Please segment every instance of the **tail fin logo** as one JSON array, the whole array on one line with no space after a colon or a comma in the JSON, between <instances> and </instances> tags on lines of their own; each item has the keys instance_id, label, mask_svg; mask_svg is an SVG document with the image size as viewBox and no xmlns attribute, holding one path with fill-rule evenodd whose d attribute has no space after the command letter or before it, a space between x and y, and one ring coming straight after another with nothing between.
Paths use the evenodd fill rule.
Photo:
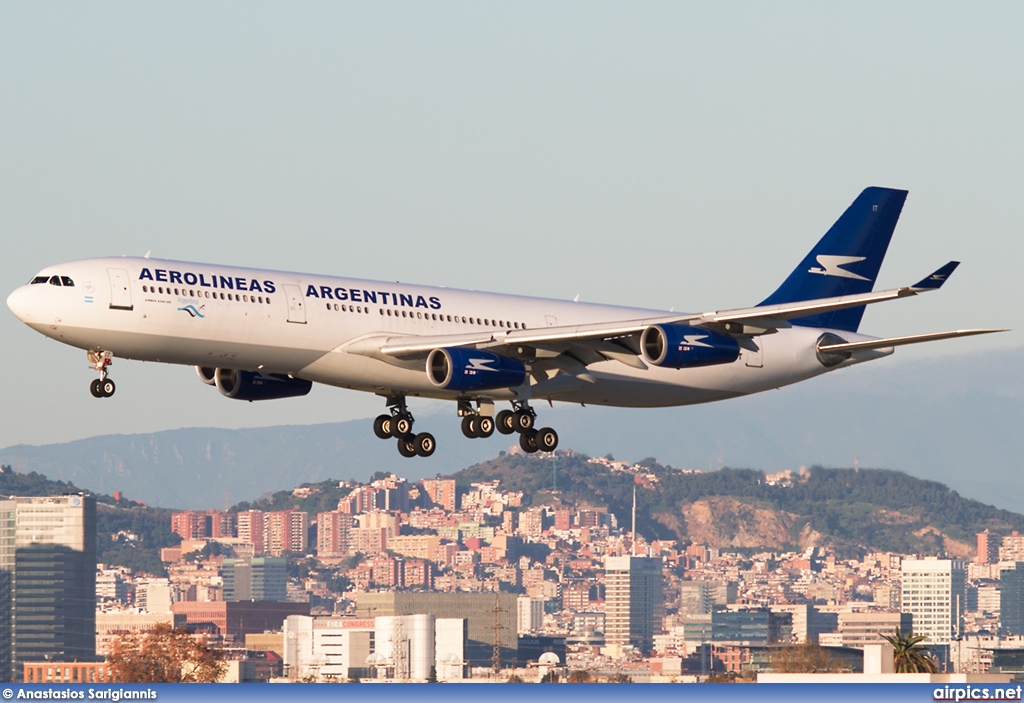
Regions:
<instances>
[{"instance_id":1,"label":"tail fin logo","mask_svg":"<svg viewBox=\"0 0 1024 703\"><path fill-rule=\"evenodd\" d=\"M812 267L808 270L809 273L846 278L864 281L871 281L869 279L841 268L843 266L859 262L864 261L867 257L828 255L819 255L815 258L821 266L820 268Z\"/></svg>"}]
</instances>

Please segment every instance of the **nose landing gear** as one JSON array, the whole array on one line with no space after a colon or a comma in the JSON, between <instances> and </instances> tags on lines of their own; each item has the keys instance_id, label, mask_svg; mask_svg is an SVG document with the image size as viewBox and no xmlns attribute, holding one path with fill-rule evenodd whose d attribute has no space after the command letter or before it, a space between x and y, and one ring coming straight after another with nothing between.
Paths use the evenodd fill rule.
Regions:
<instances>
[{"instance_id":1,"label":"nose landing gear","mask_svg":"<svg viewBox=\"0 0 1024 703\"><path fill-rule=\"evenodd\" d=\"M116 389L114 382L107 376L107 368L111 365L113 354L108 351L93 351L91 350L87 352L87 357L91 367L100 373L100 378L92 381L90 385L90 391L93 396L97 398L107 398L112 396Z\"/></svg>"}]
</instances>

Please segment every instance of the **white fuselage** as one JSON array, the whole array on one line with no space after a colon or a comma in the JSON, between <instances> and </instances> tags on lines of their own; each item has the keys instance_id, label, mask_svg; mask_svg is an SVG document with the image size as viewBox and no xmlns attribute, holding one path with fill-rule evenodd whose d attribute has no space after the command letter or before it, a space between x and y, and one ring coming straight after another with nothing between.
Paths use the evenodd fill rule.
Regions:
<instances>
[{"instance_id":1,"label":"white fuselage","mask_svg":"<svg viewBox=\"0 0 1024 703\"><path fill-rule=\"evenodd\" d=\"M355 350L363 340L467 334L491 331L497 337L514 330L604 322L667 314L659 311L344 278L142 258L100 258L50 266L38 275L70 278L72 286L43 283L22 286L12 293L7 304L22 321L46 336L85 350L106 350L121 358L286 374L324 384L370 392L453 399L465 397L430 384L422 361L397 362ZM706 402L753 393L797 382L830 371L817 360L815 343L824 330L796 326L754 338L757 351L743 350L736 362L692 369L634 368L618 361L603 361L586 367L593 383L563 372L534 382L533 398L628 407L672 406ZM516 397L507 389L474 393L472 397L505 400ZM888 350L858 355L834 368L892 353ZM869 339L845 331L847 340Z\"/></svg>"}]
</instances>

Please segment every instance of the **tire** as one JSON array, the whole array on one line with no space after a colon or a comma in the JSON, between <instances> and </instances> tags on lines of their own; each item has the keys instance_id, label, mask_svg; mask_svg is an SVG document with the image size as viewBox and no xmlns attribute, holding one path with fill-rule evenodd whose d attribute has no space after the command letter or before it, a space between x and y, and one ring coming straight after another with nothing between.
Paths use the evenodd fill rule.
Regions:
<instances>
[{"instance_id":1,"label":"tire","mask_svg":"<svg viewBox=\"0 0 1024 703\"><path fill-rule=\"evenodd\" d=\"M98 379L94 379L90 384L90 391L93 396L97 398L103 398L102 382Z\"/></svg>"},{"instance_id":2,"label":"tire","mask_svg":"<svg viewBox=\"0 0 1024 703\"><path fill-rule=\"evenodd\" d=\"M476 417L472 415L468 415L463 418L461 427L463 435L470 439L477 438L477 431Z\"/></svg>"},{"instance_id":3,"label":"tire","mask_svg":"<svg viewBox=\"0 0 1024 703\"><path fill-rule=\"evenodd\" d=\"M535 433L531 431L527 431L522 433L520 437L520 445L523 451L527 453L534 453L538 451L538 448L535 439Z\"/></svg>"},{"instance_id":4,"label":"tire","mask_svg":"<svg viewBox=\"0 0 1024 703\"><path fill-rule=\"evenodd\" d=\"M102 391L102 397L109 398L115 393L116 387L112 379L108 378L100 383L101 393Z\"/></svg>"},{"instance_id":5,"label":"tire","mask_svg":"<svg viewBox=\"0 0 1024 703\"><path fill-rule=\"evenodd\" d=\"M412 418L408 415L403 413L395 416L392 419L392 424L391 428L392 432L392 436L399 437L403 437L411 433L413 424Z\"/></svg>"},{"instance_id":6,"label":"tire","mask_svg":"<svg viewBox=\"0 0 1024 703\"><path fill-rule=\"evenodd\" d=\"M513 427L515 431L522 433L532 430L534 425L534 416L528 412L524 411L519 411L514 413L513 422Z\"/></svg>"},{"instance_id":7,"label":"tire","mask_svg":"<svg viewBox=\"0 0 1024 703\"><path fill-rule=\"evenodd\" d=\"M416 450L412 442L404 438L399 438L397 441L397 445L400 455L406 458L411 458L416 456Z\"/></svg>"},{"instance_id":8,"label":"tire","mask_svg":"<svg viewBox=\"0 0 1024 703\"><path fill-rule=\"evenodd\" d=\"M513 419L514 413L511 411L506 409L499 412L495 418L495 425L498 432L505 435L509 435L514 433L515 429L513 425Z\"/></svg>"},{"instance_id":9,"label":"tire","mask_svg":"<svg viewBox=\"0 0 1024 703\"><path fill-rule=\"evenodd\" d=\"M436 442L434 437L430 433L424 432L416 435L415 439L413 443L416 455L423 457L428 457L432 455L436 448Z\"/></svg>"},{"instance_id":10,"label":"tire","mask_svg":"<svg viewBox=\"0 0 1024 703\"><path fill-rule=\"evenodd\" d=\"M482 438L487 438L493 435L495 427L495 422L493 418L484 416L482 416L477 419L476 426L477 437Z\"/></svg>"},{"instance_id":11,"label":"tire","mask_svg":"<svg viewBox=\"0 0 1024 703\"><path fill-rule=\"evenodd\" d=\"M535 439L535 443L539 451L548 452L554 451L558 445L558 435L552 428L543 428L537 432Z\"/></svg>"},{"instance_id":12,"label":"tire","mask_svg":"<svg viewBox=\"0 0 1024 703\"><path fill-rule=\"evenodd\" d=\"M375 435L380 439L384 440L392 437L391 433L392 419L390 415L383 415L383 414L374 419L373 427Z\"/></svg>"}]
</instances>

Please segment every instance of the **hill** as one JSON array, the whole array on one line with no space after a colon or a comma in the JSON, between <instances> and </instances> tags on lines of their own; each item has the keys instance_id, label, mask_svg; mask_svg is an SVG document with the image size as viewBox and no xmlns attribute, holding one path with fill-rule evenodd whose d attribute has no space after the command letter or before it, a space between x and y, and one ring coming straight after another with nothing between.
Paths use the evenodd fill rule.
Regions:
<instances>
[{"instance_id":1,"label":"hill","mask_svg":"<svg viewBox=\"0 0 1024 703\"><path fill-rule=\"evenodd\" d=\"M1024 413L1024 349L1008 349L918 361L906 357L839 372L795 386L720 403L679 408L630 410L557 405L539 408L542 422L559 430L562 447L597 456L610 453L633 460L652 455L681 467L748 466L773 471L807 465L850 466L858 456L862 464L902 470L912 475L937 480L970 497L1012 510L1024 488L1024 475L1017 469L1024 450L1024 435L1015 426ZM128 497L154 505L195 509L221 508L305 483L338 478L366 481L376 471L394 472L412 479L449 473L490 458L513 442L500 434L486 440L465 440L449 405L435 413L431 404L417 411L418 426L436 435L440 449L429 459L402 460L391 443L374 438L369 421L239 429L191 428L136 435L112 434L60 444L0 448L0 462L103 492L121 491Z\"/></svg>"},{"instance_id":2,"label":"hill","mask_svg":"<svg viewBox=\"0 0 1024 703\"><path fill-rule=\"evenodd\" d=\"M181 538L170 531L171 510L154 508L100 494L94 494L97 501L97 543L98 561L103 564L129 567L135 570L157 575L165 574L165 569L159 557L159 549L180 544ZM14 495L28 497L60 495L70 493L92 493L69 482L50 480L38 473L17 473L9 466L0 466L0 496Z\"/></svg>"},{"instance_id":3,"label":"hill","mask_svg":"<svg viewBox=\"0 0 1024 703\"><path fill-rule=\"evenodd\" d=\"M606 506L623 526L630 520L633 487L637 485L638 529L648 538L675 539L723 548L789 550L802 550L809 546L832 545L845 554L864 550L960 556L973 556L975 533L988 529L998 534L1024 529L1024 516L963 497L940 483L918 479L898 471L870 469L831 469L816 467L778 482L769 482L763 472L744 469L726 469L710 472L684 472L649 459L630 469L593 461L581 456L562 453L552 459L520 455L502 456L453 474L459 486L498 479L505 490L523 491L525 505Z\"/></svg>"}]
</instances>

